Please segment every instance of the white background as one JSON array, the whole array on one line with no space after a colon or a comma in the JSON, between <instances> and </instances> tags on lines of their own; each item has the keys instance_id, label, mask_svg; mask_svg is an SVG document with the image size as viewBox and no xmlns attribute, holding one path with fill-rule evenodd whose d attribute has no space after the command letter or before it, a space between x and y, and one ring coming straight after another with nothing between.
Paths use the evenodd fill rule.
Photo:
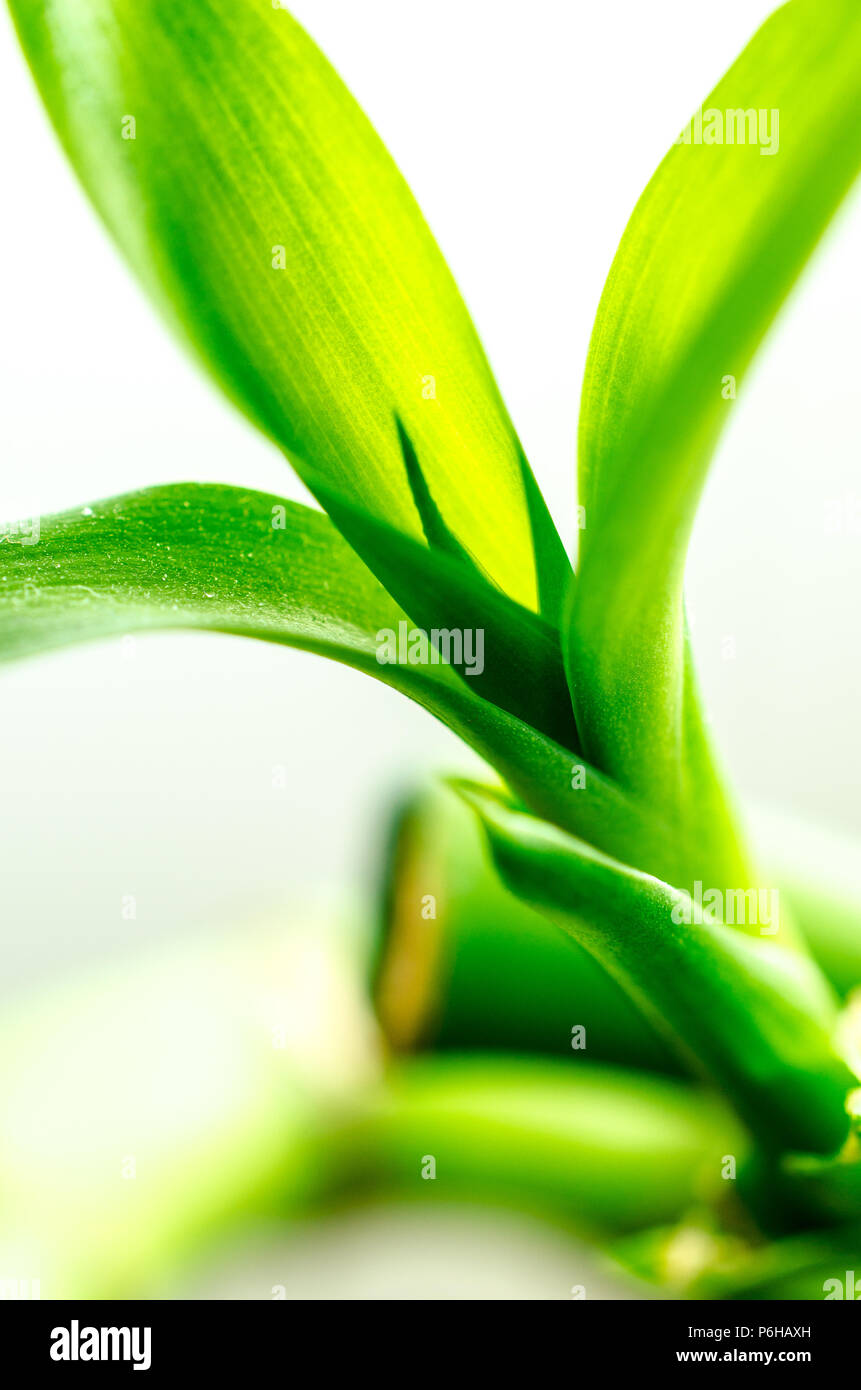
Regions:
<instances>
[{"instance_id":1,"label":"white background","mask_svg":"<svg viewBox=\"0 0 861 1390\"><path fill-rule=\"evenodd\" d=\"M143 940L190 930L233 929L258 910L299 911L306 898L335 889L360 903L372 872L378 819L397 788L433 769L463 767L469 756L439 725L382 686L319 659L233 638L173 634L61 653L0 673L2 990L16 989L83 959L138 948ZM771 6L751 0L701 6L686 0L531 1L527 6L495 0L296 0L293 9L334 61L400 162L460 282L534 466L567 541L573 536L575 431L582 366L602 284L629 212L669 143ZM742 794L854 832L861 831L856 733L861 682L857 615L861 536L825 532L825 504L859 497L858 325L861 317L858 198L842 213L751 376L719 453L694 538L689 583L701 675L721 745ZM0 516L51 510L148 484L186 479L221 480L302 495L285 464L214 392L171 341L112 250L69 173L44 116L4 12L0 24L0 86L6 151L4 238ZM121 919L122 894L138 899L137 921ZM288 769L288 791L271 790L274 766ZM736 660L720 656L727 636L735 638Z\"/></svg>"}]
</instances>

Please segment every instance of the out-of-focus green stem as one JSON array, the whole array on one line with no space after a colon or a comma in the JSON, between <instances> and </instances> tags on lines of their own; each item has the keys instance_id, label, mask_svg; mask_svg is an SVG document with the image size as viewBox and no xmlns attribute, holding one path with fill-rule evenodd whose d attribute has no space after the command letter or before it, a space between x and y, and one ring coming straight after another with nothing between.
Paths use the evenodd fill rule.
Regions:
<instances>
[{"instance_id":1,"label":"out-of-focus green stem","mask_svg":"<svg viewBox=\"0 0 861 1390\"><path fill-rule=\"evenodd\" d=\"M581 1057L676 1073L681 1069L676 1056L618 985L589 954L506 889L492 865L474 816L448 788L434 785L410 797L394 814L383 872L380 937L373 968L373 994L384 1034L394 1049L496 1049Z\"/></svg>"},{"instance_id":2,"label":"out-of-focus green stem","mask_svg":"<svg viewBox=\"0 0 861 1390\"><path fill-rule=\"evenodd\" d=\"M331 1175L332 1187L393 1192L422 1204L458 1201L500 1204L547 1215L596 1238L679 1218L687 1208L728 1194L722 1174L727 1155L743 1156L747 1142L725 1110L699 1089L674 1081L573 1060L566 1062L472 1054L418 1059L398 1065L358 1119L348 1120L328 1150L341 1176Z\"/></svg>"},{"instance_id":3,"label":"out-of-focus green stem","mask_svg":"<svg viewBox=\"0 0 861 1390\"><path fill-rule=\"evenodd\" d=\"M687 1297L706 1299L797 1300L840 1300L861 1298L861 1225L852 1225L837 1231L816 1232L786 1239L729 1258L719 1259L701 1273L685 1291ZM859 1277L856 1288L854 1274Z\"/></svg>"},{"instance_id":4,"label":"out-of-focus green stem","mask_svg":"<svg viewBox=\"0 0 861 1390\"><path fill-rule=\"evenodd\" d=\"M379 1072L370 1029L323 922L312 922L313 931L279 923L276 930L249 925L234 939L212 937L143 953L110 968L84 972L17 1004L5 1017L0 1034L0 1279L40 1282L42 1298L145 1297L190 1255L237 1224L272 1212L276 1201L287 1211L305 1203L315 1177L313 1145L321 1114L373 1081Z\"/></svg>"},{"instance_id":5,"label":"out-of-focus green stem","mask_svg":"<svg viewBox=\"0 0 861 1390\"><path fill-rule=\"evenodd\" d=\"M446 787L431 786L407 798L393 817L382 877L379 939L373 965L373 994L384 1033L394 1050L500 1049L564 1055L571 1049L573 1027L584 1026L587 1057L667 1072L678 1071L680 1065L670 1049L620 987L591 956L503 886L470 815ZM784 918L791 913L823 973L842 995L861 981L861 882L853 870L852 847L820 831L760 817L754 820L754 839L771 881L778 885Z\"/></svg>"},{"instance_id":6,"label":"out-of-focus green stem","mask_svg":"<svg viewBox=\"0 0 861 1390\"><path fill-rule=\"evenodd\" d=\"M509 1204L600 1234L680 1218L690 1203L708 1200L720 1184L721 1157L744 1147L733 1121L694 1087L591 1066L573 1054L566 1062L457 1058L405 1063L384 1072L370 1014L355 989L356 973L344 935L315 919L305 927L247 928L235 939L199 940L56 984L7 1015L0 1036L0 1279L40 1283L42 1298L146 1297L242 1223L279 1223L329 1204L379 1197ZM428 1154L438 1163L435 1181L421 1176Z\"/></svg>"},{"instance_id":7,"label":"out-of-focus green stem","mask_svg":"<svg viewBox=\"0 0 861 1390\"><path fill-rule=\"evenodd\" d=\"M861 859L857 842L845 836L786 818L761 813L753 818L753 828L761 859L784 895L814 957L837 991L844 995L861 983Z\"/></svg>"}]
</instances>

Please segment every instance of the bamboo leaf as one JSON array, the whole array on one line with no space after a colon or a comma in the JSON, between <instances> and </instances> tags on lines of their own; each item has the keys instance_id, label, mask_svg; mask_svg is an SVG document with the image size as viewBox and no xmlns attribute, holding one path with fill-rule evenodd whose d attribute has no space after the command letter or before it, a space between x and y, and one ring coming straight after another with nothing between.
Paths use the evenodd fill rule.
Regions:
<instances>
[{"instance_id":1,"label":"bamboo leaf","mask_svg":"<svg viewBox=\"0 0 861 1390\"><path fill-rule=\"evenodd\" d=\"M791 0L768 20L703 104L702 111L667 155L636 207L616 256L599 308L584 379L580 434L580 501L586 508L578 581L572 600L569 657L576 711L586 753L595 764L700 827L719 874L739 859L702 723L692 677L680 597L685 553L706 467L756 349L857 172L861 158L861 12L855 0ZM720 124L724 143L710 143ZM735 138L742 123L748 142Z\"/></svg>"},{"instance_id":2,"label":"bamboo leaf","mask_svg":"<svg viewBox=\"0 0 861 1390\"><path fill-rule=\"evenodd\" d=\"M0 547L0 657L10 659L132 629L203 628L250 635L326 652L359 665L375 664L373 635L378 625L399 620L400 611L322 513L271 495L226 486L190 484L152 488L40 520L37 543L27 544L23 528Z\"/></svg>"},{"instance_id":3,"label":"bamboo leaf","mask_svg":"<svg viewBox=\"0 0 861 1390\"><path fill-rule=\"evenodd\" d=\"M443 664L389 664L378 661L379 633L411 627L405 615L323 514L271 495L222 486L191 484L149 489L41 520L38 544L0 542L0 662L132 630L198 629L222 631L282 643L333 658L393 686L439 718L492 765L538 813L552 818L617 854L636 853L648 864L665 864L670 840L662 823L554 741L470 689L468 681ZM572 769L576 767L585 785L572 791ZM422 551L429 567L448 558Z\"/></svg>"},{"instance_id":4,"label":"bamboo leaf","mask_svg":"<svg viewBox=\"0 0 861 1390\"><path fill-rule=\"evenodd\" d=\"M719 1085L749 1127L766 1145L819 1153L836 1151L849 1130L845 1098L855 1079L835 1051L830 1037L835 1021L832 1001L816 968L798 954L771 943L756 943L724 926L703 909L698 923L689 896L646 874L613 861L550 826L515 811L479 788L466 788L464 794L480 815L497 868L508 887L575 937L619 981L646 1015L684 1050Z\"/></svg>"},{"instance_id":5,"label":"bamboo leaf","mask_svg":"<svg viewBox=\"0 0 861 1390\"><path fill-rule=\"evenodd\" d=\"M177 628L208 629L272 640L332 657L389 683L455 725L484 705L445 663L380 662L380 634L413 625L323 513L271 495L226 486L191 484L149 489L41 520L36 544L27 544L25 527L19 527L20 544L10 537L0 547L0 659L10 659L123 631ZM431 566L424 583L431 589L437 557L412 542L404 541Z\"/></svg>"},{"instance_id":6,"label":"bamboo leaf","mask_svg":"<svg viewBox=\"0 0 861 1390\"><path fill-rule=\"evenodd\" d=\"M281 6L220 0L10 0L19 36L58 134L91 199L144 285L238 405L287 453L297 469L314 468L354 501L411 535L423 535L393 420L397 414L410 434L445 522L497 584L528 607L557 604L570 566L533 481L464 304L408 188L362 111L311 39Z\"/></svg>"}]
</instances>

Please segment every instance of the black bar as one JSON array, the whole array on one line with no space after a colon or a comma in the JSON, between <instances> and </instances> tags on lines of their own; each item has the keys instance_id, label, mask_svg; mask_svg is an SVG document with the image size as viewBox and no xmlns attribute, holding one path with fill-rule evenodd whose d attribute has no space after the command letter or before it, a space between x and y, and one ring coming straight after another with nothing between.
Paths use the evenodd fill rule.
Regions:
<instances>
[{"instance_id":1,"label":"black bar","mask_svg":"<svg viewBox=\"0 0 861 1390\"><path fill-rule=\"evenodd\" d=\"M315 1308L288 1301L198 1302L22 1302L0 1304L0 1372L8 1384L13 1366L17 1384L32 1372L48 1372L52 1378L127 1374L140 1381L190 1372L226 1379L233 1375L266 1370L294 1379L299 1352L304 1364L323 1370L340 1351L358 1376L372 1343L394 1332L418 1353L423 1379L436 1356L443 1372L465 1363L447 1334L453 1327L458 1345L480 1351L484 1367L495 1345L503 1358L517 1345L526 1355L531 1344L540 1363L550 1349L545 1342L521 1341L518 1314L506 1311L504 1335L495 1327L499 1314L491 1310L488 1330L478 1304L469 1301L463 1325L456 1309L400 1306L389 1332L366 1304L357 1315L347 1306ZM850 1368L856 1364L861 1317L855 1305L844 1302L702 1302L570 1300L564 1307L537 1313L533 1303L523 1315L524 1330L540 1317L543 1335L558 1333L555 1349L567 1344L572 1373L630 1370L697 1374L704 1368L734 1372L756 1366L761 1373L792 1367L820 1376L824 1370ZM81 1351L102 1350L101 1329L118 1329L103 1340L107 1357L114 1348L121 1359L82 1359ZM78 1359L53 1359L52 1348L72 1356L77 1349Z\"/></svg>"}]
</instances>

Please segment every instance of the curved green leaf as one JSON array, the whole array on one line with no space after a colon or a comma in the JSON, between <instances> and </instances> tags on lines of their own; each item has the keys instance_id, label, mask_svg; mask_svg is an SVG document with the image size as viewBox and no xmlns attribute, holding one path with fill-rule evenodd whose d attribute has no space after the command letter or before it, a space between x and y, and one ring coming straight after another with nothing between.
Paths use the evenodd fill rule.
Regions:
<instances>
[{"instance_id":1,"label":"curved green leaf","mask_svg":"<svg viewBox=\"0 0 861 1390\"><path fill-rule=\"evenodd\" d=\"M732 385L743 381L752 356L861 164L861 10L855 0L793 0L773 14L703 104L704 120L687 127L687 142L674 145L642 196L623 237L600 304L585 373L580 430L580 501L586 507L578 580L572 603L569 659L576 676L572 691L586 753L598 766L668 807L696 817L708 780L710 805L699 812L704 837L719 842L714 857L720 861L729 824L693 692L681 602L685 552L708 461L732 407ZM736 140L737 112L755 115L757 143ZM731 126L734 143L706 143L717 130L718 111L725 139Z\"/></svg>"},{"instance_id":2,"label":"curved green leaf","mask_svg":"<svg viewBox=\"0 0 861 1390\"><path fill-rule=\"evenodd\" d=\"M283 643L339 660L400 690L440 719L491 764L533 808L616 854L637 856L660 872L673 845L665 827L580 760L577 790L572 789L573 755L526 723L470 690L468 681L446 665L380 664L377 635L408 620L324 514L270 495L223 486L192 484L155 488L41 520L37 545L0 542L0 661L119 633L151 629L210 629Z\"/></svg>"},{"instance_id":3,"label":"curved green leaf","mask_svg":"<svg viewBox=\"0 0 861 1390\"><path fill-rule=\"evenodd\" d=\"M706 910L696 913L688 896L653 877L613 861L546 824L514 811L479 788L463 790L481 817L498 870L507 886L574 936L623 985L644 1013L718 1084L754 1133L772 1147L823 1153L834 1152L849 1132L846 1096L856 1079L835 1052L830 1036L835 1022L832 1000L814 965L773 942L756 942L724 926Z\"/></svg>"},{"instance_id":4,"label":"curved green leaf","mask_svg":"<svg viewBox=\"0 0 861 1390\"><path fill-rule=\"evenodd\" d=\"M0 657L8 659L133 629L198 628L245 634L318 650L357 665L376 665L374 635L378 627L403 615L322 513L268 494L221 485L183 484L148 489L40 520L37 543L0 544Z\"/></svg>"},{"instance_id":5,"label":"curved green leaf","mask_svg":"<svg viewBox=\"0 0 861 1390\"><path fill-rule=\"evenodd\" d=\"M445 522L497 584L526 605L557 604L569 564L533 481L464 304L409 190L364 114L311 39L280 5L215 0L10 0L18 32L53 122L76 171L111 232L150 292L239 406L286 451L300 472L308 464L360 505L414 536L423 535L394 424L395 413L408 429Z\"/></svg>"},{"instance_id":6,"label":"curved green leaf","mask_svg":"<svg viewBox=\"0 0 861 1390\"><path fill-rule=\"evenodd\" d=\"M379 633L413 625L323 513L268 494L219 485L185 484L153 488L41 520L37 544L9 540L0 545L0 659L10 659L98 637L135 630L180 628L207 629L271 640L332 657L391 684L451 724L473 719L486 704L446 664L389 664L378 660ZM423 551L429 566L446 559Z\"/></svg>"}]
</instances>

